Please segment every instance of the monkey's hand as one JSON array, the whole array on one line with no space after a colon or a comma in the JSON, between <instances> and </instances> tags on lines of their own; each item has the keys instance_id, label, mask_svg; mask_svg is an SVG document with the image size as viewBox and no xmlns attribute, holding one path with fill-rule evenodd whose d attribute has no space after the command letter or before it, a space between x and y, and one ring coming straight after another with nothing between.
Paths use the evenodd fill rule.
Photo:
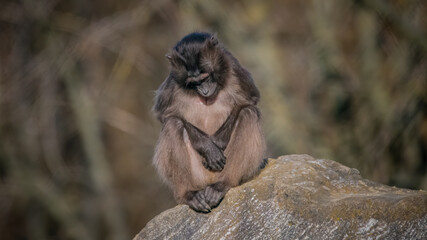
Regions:
<instances>
[{"instance_id":1,"label":"monkey's hand","mask_svg":"<svg viewBox=\"0 0 427 240\"><path fill-rule=\"evenodd\" d=\"M205 158L202 162L203 166L207 169L211 171L222 171L226 162L226 158L224 155L223 151L219 148L209 139L210 144L207 144L202 152L198 152Z\"/></svg>"},{"instance_id":2,"label":"monkey's hand","mask_svg":"<svg viewBox=\"0 0 427 240\"><path fill-rule=\"evenodd\" d=\"M187 121L183 121L185 129L186 130L192 146L204 159L202 163L205 168L211 171L222 171L226 162L226 158L224 154L222 149L221 149L212 141L208 135Z\"/></svg>"}]
</instances>

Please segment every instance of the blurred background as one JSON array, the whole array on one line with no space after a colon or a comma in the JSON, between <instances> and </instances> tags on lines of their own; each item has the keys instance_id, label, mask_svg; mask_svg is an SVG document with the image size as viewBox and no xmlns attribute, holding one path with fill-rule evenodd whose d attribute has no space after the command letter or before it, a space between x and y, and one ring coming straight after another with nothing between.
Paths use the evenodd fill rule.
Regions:
<instances>
[{"instance_id":1,"label":"blurred background","mask_svg":"<svg viewBox=\"0 0 427 240\"><path fill-rule=\"evenodd\" d=\"M427 189L427 37L427 2L420 0L365 1L361 0L214 1L176 0L141 1L85 0L2 0L0 6L0 239L130 239L154 216L175 205L170 192L160 181L151 163L154 147L161 126L150 112L155 91L168 74L168 65L164 55L183 36L194 30L216 32L220 40L252 74L261 92L261 108L270 157L288 154L309 154L317 158L331 159L360 170L363 177L389 185L415 189Z\"/></svg>"}]
</instances>

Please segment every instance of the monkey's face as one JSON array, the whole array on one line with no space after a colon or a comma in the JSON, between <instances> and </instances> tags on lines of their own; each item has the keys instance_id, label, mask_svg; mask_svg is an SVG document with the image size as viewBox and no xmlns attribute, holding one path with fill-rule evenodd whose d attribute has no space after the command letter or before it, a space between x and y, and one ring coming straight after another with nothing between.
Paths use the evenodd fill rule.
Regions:
<instances>
[{"instance_id":1,"label":"monkey's face","mask_svg":"<svg viewBox=\"0 0 427 240\"><path fill-rule=\"evenodd\" d=\"M218 93L224 86L229 67L224 55L224 50L219 46L218 41L215 36L205 33L200 33L199 35L193 36L189 39L183 38L167 56L171 65L171 74L180 87L186 90L190 93L196 94L200 96L205 104L209 103L209 100L216 97Z\"/></svg>"}]
</instances>

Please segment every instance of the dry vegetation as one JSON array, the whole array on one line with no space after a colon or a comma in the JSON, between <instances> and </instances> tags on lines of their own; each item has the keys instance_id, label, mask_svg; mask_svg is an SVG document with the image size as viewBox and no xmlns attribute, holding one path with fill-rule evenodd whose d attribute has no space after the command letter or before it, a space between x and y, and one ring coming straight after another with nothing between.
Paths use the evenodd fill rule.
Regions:
<instances>
[{"instance_id":1,"label":"dry vegetation","mask_svg":"<svg viewBox=\"0 0 427 240\"><path fill-rule=\"evenodd\" d=\"M167 62L163 56L177 40L192 30L216 31L220 39L251 72L262 93L261 107L270 156L297 153L307 153L319 158L329 158L359 169L364 177L387 184L403 187L427 189L427 34L427 3L421 0L368 1L364 0L288 1L168 1L112 1L13 0L0 3L0 230L2 239L129 239L154 216L174 204L169 192L159 181L151 164L151 157L160 126L150 113L154 91L167 75Z\"/></svg>"}]
</instances>

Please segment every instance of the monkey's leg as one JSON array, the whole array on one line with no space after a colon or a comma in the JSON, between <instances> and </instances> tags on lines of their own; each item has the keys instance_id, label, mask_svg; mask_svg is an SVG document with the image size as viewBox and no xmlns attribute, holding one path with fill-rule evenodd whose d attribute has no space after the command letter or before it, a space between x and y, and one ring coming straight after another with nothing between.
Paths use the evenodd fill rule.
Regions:
<instances>
[{"instance_id":1,"label":"monkey's leg","mask_svg":"<svg viewBox=\"0 0 427 240\"><path fill-rule=\"evenodd\" d=\"M204 189L200 190L200 184L197 183L194 177L195 172L192 172L191 159L190 153L187 148L187 145L184 138L184 131L185 131L183 122L177 118L168 118L165 122L161 131L154 158L154 164L163 180L170 186L173 191L175 199L179 203L183 203L188 205L194 210L202 212L209 212L210 208L205 199L204 194Z\"/></svg>"},{"instance_id":2,"label":"monkey's leg","mask_svg":"<svg viewBox=\"0 0 427 240\"><path fill-rule=\"evenodd\" d=\"M226 159L224 155L223 150L213 143L209 136L205 133L187 121L183 121L185 129L187 130L188 136L193 147L204 159L202 163L205 168L211 171L219 171L223 170L225 163Z\"/></svg>"},{"instance_id":3,"label":"monkey's leg","mask_svg":"<svg viewBox=\"0 0 427 240\"><path fill-rule=\"evenodd\" d=\"M260 115L258 109L252 105L241 109L235 122L234 128L230 137L225 153L227 157L227 162L224 169L221 173L220 180L216 183L206 188L205 194L205 198L209 205L212 207L218 204L230 188L238 185L242 182L246 181L258 173L261 163L262 163L265 150L265 144L261 126L260 125Z\"/></svg>"},{"instance_id":4,"label":"monkey's leg","mask_svg":"<svg viewBox=\"0 0 427 240\"><path fill-rule=\"evenodd\" d=\"M215 133L211 138L212 140L220 149L225 150L229 142L234 129L234 127L240 114L241 110L247 107L252 108L258 115L259 117L259 111L254 106L250 105L244 105L246 106L235 107L231 112L227 119Z\"/></svg>"},{"instance_id":5,"label":"monkey's leg","mask_svg":"<svg viewBox=\"0 0 427 240\"><path fill-rule=\"evenodd\" d=\"M225 151L228 161L221 175L226 184L232 187L236 186L250 179L259 172L265 153L266 146L261 125L259 110L254 106L244 107L240 112L238 118L228 145Z\"/></svg>"}]
</instances>

